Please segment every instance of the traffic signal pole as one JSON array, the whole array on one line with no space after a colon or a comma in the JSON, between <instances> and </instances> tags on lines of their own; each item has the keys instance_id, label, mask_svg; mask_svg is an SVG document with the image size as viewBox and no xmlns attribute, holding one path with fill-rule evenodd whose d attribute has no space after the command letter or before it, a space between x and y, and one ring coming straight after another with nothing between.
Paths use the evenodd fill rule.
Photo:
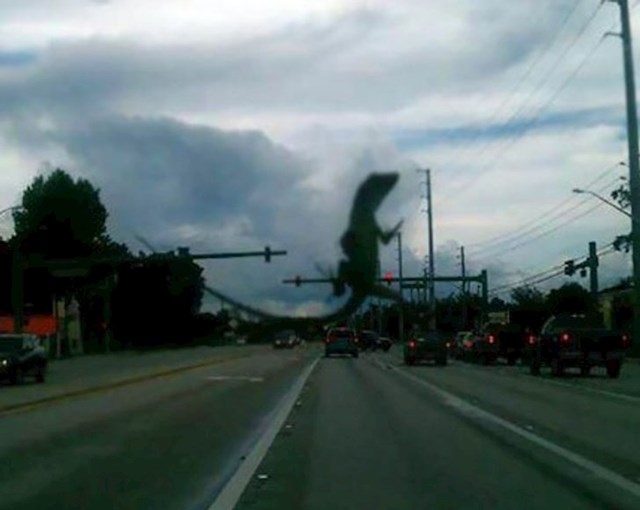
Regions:
<instances>
[{"instance_id":1,"label":"traffic signal pole","mask_svg":"<svg viewBox=\"0 0 640 510\"><path fill-rule=\"evenodd\" d=\"M630 195L630 207L631 218L640 218L640 180L638 130L637 108L633 59L632 38L628 0L609 0L615 2L620 6L621 24L621 36L622 40L625 82L628 152L629 181ZM636 343L640 338L640 228L635 221L631 221L631 230L633 273L633 339Z\"/></svg>"},{"instance_id":2,"label":"traffic signal pole","mask_svg":"<svg viewBox=\"0 0 640 510\"><path fill-rule=\"evenodd\" d=\"M404 309L403 305L404 299L404 291L402 287L403 275L403 267L402 244L402 233L398 232L397 236L398 242L398 267L399 281L401 282L399 291L401 298L400 302L398 303L399 323L399 341L404 343Z\"/></svg>"}]
</instances>

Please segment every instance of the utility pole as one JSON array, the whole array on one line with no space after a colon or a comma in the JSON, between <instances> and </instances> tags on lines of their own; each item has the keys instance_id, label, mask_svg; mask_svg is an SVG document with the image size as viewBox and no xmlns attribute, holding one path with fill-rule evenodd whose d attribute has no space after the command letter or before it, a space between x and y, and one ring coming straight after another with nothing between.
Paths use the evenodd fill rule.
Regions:
<instances>
[{"instance_id":1,"label":"utility pole","mask_svg":"<svg viewBox=\"0 0 640 510\"><path fill-rule=\"evenodd\" d=\"M398 231L397 235L398 247L398 273L400 284L400 301L398 305L399 307L399 341L404 343L404 310L403 312L404 304L404 293L402 284L403 280L403 268L402 245L402 233Z\"/></svg>"},{"instance_id":2,"label":"utility pole","mask_svg":"<svg viewBox=\"0 0 640 510\"><path fill-rule=\"evenodd\" d=\"M465 253L464 246L460 246L460 252L461 272L462 280L461 284L462 288L462 330L466 330L467 322L467 306L466 283L466 272Z\"/></svg>"},{"instance_id":3,"label":"utility pole","mask_svg":"<svg viewBox=\"0 0 640 510\"><path fill-rule=\"evenodd\" d=\"M590 290L594 301L593 302L597 308L598 290L598 259L596 242L589 242L589 256L590 282Z\"/></svg>"},{"instance_id":4,"label":"utility pole","mask_svg":"<svg viewBox=\"0 0 640 510\"><path fill-rule=\"evenodd\" d=\"M640 181L638 131L638 125L633 58L632 39L628 0L611 0L619 4L621 15L621 35L623 46L623 53L625 80L627 128L628 142L628 156L631 218L640 217ZM631 221L632 258L633 262L633 330L632 337L635 343L640 339L640 229L635 221Z\"/></svg>"},{"instance_id":5,"label":"utility pole","mask_svg":"<svg viewBox=\"0 0 640 510\"><path fill-rule=\"evenodd\" d=\"M425 198L427 203L427 207L426 211L428 224L428 272L431 279L435 278L434 255L433 224L432 184L431 186L431 169L418 170L425 173ZM435 314L436 310L435 301L435 284L433 280L430 280L428 288L428 297L430 314L429 329L435 329Z\"/></svg>"}]
</instances>

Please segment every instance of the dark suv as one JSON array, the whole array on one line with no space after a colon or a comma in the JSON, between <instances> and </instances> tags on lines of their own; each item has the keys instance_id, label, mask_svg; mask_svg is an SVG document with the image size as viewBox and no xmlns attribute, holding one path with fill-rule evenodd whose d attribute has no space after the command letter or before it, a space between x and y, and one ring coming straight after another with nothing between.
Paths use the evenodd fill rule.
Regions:
<instances>
[{"instance_id":1,"label":"dark suv","mask_svg":"<svg viewBox=\"0 0 640 510\"><path fill-rule=\"evenodd\" d=\"M359 352L358 341L354 330L350 328L341 327L329 329L325 339L325 357L329 357L334 354L346 354L358 358Z\"/></svg>"},{"instance_id":2,"label":"dark suv","mask_svg":"<svg viewBox=\"0 0 640 510\"><path fill-rule=\"evenodd\" d=\"M33 376L37 382L42 383L45 379L47 364L47 357L45 349L36 335L26 334L0 334L0 379L8 380L12 384L16 384L23 381L24 376Z\"/></svg>"}]
</instances>

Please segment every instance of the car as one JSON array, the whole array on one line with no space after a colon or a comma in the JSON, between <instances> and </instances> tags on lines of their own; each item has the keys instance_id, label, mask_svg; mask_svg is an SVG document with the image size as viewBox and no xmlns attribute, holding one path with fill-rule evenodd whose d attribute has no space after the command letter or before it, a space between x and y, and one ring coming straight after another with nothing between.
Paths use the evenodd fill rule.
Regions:
<instances>
[{"instance_id":1,"label":"car","mask_svg":"<svg viewBox=\"0 0 640 510\"><path fill-rule=\"evenodd\" d=\"M474 336L473 332L469 331L463 331L456 333L455 337L448 343L449 352L450 356L457 359L461 358L465 347L465 340L469 340Z\"/></svg>"},{"instance_id":2,"label":"car","mask_svg":"<svg viewBox=\"0 0 640 510\"><path fill-rule=\"evenodd\" d=\"M369 330L362 330L357 336L359 346L361 350L376 350L379 345L379 337L377 333L373 331Z\"/></svg>"},{"instance_id":3,"label":"car","mask_svg":"<svg viewBox=\"0 0 640 510\"><path fill-rule=\"evenodd\" d=\"M405 343L403 354L405 364L410 366L422 361L433 361L438 365L444 366L448 363L447 340L445 335L438 331L414 331L410 336L409 340Z\"/></svg>"},{"instance_id":4,"label":"car","mask_svg":"<svg viewBox=\"0 0 640 510\"><path fill-rule=\"evenodd\" d=\"M561 314L550 318L543 326L536 341L530 348L530 371L532 375L539 375L542 366L549 366L553 376L562 376L566 368L579 368L582 375L588 375L592 367L599 366L604 366L609 378L619 378L626 351L630 345L630 339L628 335L604 327L600 318L583 314Z\"/></svg>"},{"instance_id":5,"label":"car","mask_svg":"<svg viewBox=\"0 0 640 510\"><path fill-rule=\"evenodd\" d=\"M390 338L386 337L379 337L378 341L378 345L380 349L382 349L384 352L388 352L391 348L393 344L392 340Z\"/></svg>"},{"instance_id":6,"label":"car","mask_svg":"<svg viewBox=\"0 0 640 510\"><path fill-rule=\"evenodd\" d=\"M0 334L0 379L4 380L8 380L10 384L17 384L23 381L25 376L33 376L36 382L41 383L45 382L46 372L48 363L46 350L37 336L30 334Z\"/></svg>"},{"instance_id":7,"label":"car","mask_svg":"<svg viewBox=\"0 0 640 510\"><path fill-rule=\"evenodd\" d=\"M347 354L357 359L359 355L359 346L355 331L353 329L345 327L338 327L329 329L325 338L325 357L329 357L335 354Z\"/></svg>"},{"instance_id":8,"label":"car","mask_svg":"<svg viewBox=\"0 0 640 510\"><path fill-rule=\"evenodd\" d=\"M480 333L472 332L463 337L460 356L463 361L474 362L479 362L488 365L494 363L498 356L498 346L495 338L490 335L484 335Z\"/></svg>"},{"instance_id":9,"label":"car","mask_svg":"<svg viewBox=\"0 0 640 510\"><path fill-rule=\"evenodd\" d=\"M277 349L286 348L293 348L300 344L300 340L295 331L291 330L286 330L278 332L274 335L273 348Z\"/></svg>"}]
</instances>

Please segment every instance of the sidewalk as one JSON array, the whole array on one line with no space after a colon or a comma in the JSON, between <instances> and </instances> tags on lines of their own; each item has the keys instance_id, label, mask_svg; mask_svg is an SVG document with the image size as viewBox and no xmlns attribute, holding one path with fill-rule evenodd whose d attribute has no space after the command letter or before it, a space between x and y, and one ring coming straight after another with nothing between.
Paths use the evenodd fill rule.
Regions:
<instances>
[{"instance_id":1,"label":"sidewalk","mask_svg":"<svg viewBox=\"0 0 640 510\"><path fill-rule=\"evenodd\" d=\"M64 397L89 393L102 389L130 384L173 372L252 355L265 348L261 346L235 346L213 347L199 346L201 347L149 352L121 352L112 354L90 355L60 360L49 361L46 383L36 384L30 377L22 385L12 386L6 384L0 385L0 412L16 409Z\"/></svg>"}]
</instances>

